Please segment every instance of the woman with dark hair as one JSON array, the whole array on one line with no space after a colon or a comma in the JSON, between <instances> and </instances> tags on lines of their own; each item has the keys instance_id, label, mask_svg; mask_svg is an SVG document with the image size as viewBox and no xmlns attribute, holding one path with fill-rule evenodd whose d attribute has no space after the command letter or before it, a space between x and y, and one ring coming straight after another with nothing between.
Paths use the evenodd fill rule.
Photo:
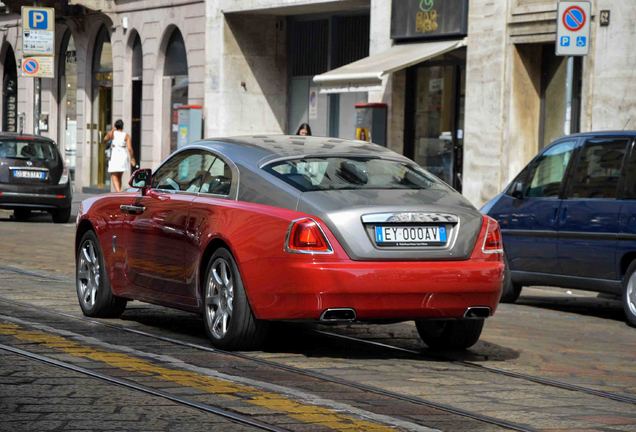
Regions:
<instances>
[{"instance_id":1,"label":"woman with dark hair","mask_svg":"<svg viewBox=\"0 0 636 432\"><path fill-rule=\"evenodd\" d=\"M136 165L132 147L130 135L123 131L124 124L122 120L117 120L112 130L108 132L104 138L104 143L111 140L111 154L107 170L111 175L111 182L115 192L120 192L123 172L127 170L130 164Z\"/></svg>"},{"instance_id":2,"label":"woman with dark hair","mask_svg":"<svg viewBox=\"0 0 636 432\"><path fill-rule=\"evenodd\" d=\"M299 127L296 133L296 135L307 136L311 136L312 134L311 129L308 123L302 123Z\"/></svg>"}]
</instances>

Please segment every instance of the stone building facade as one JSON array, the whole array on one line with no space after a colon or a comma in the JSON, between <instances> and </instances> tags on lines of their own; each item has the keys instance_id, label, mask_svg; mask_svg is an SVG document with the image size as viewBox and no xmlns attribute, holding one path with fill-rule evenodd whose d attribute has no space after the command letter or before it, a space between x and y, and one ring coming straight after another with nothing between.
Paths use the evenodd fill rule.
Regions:
<instances>
[{"instance_id":1,"label":"stone building facade","mask_svg":"<svg viewBox=\"0 0 636 432\"><path fill-rule=\"evenodd\" d=\"M108 190L110 186L101 139L117 119L123 119L126 129L132 136L137 160L144 166L157 166L175 145L174 106L202 106L204 101L205 53L205 1L178 0L172 1L145 0L130 1L41 1L38 6L55 8L56 19L55 32L55 78L34 78L22 76L19 67L22 57L22 33L20 7L24 2L4 0L4 13L0 18L1 39L0 58L0 73L5 77L4 100L8 98L7 79L17 78L17 106L0 105L2 119L16 118L11 129L5 120L3 129L42 134L56 140L75 173L75 190Z\"/></svg>"},{"instance_id":2,"label":"stone building facade","mask_svg":"<svg viewBox=\"0 0 636 432\"><path fill-rule=\"evenodd\" d=\"M338 122L338 128L320 126L321 132L351 138L353 133L351 122L342 121L343 116L355 117L355 102L384 103L387 108L387 146L420 162L460 189L474 204L479 205L498 193L539 150L557 136L578 131L636 128L636 56L629 46L636 38L636 28L631 24L636 16L636 3L629 0L592 0L590 55L571 62L574 79L574 95L566 128L565 79L568 61L554 54L557 0L476 0L452 2L454 12L467 5L466 33L401 40L395 37L396 29L392 17L396 10L412 2L381 0L208 0L206 4L208 48L206 54L206 131L208 135L263 132L272 133L293 133L298 121L307 119L312 108L307 99L304 116L294 116L298 100L297 89L290 77L295 33L289 27L296 21L307 21L359 14L368 17L368 56L360 67L340 70L349 81L339 83L349 89L335 97L327 93L323 111L319 103L314 122ZM378 62L392 59L394 48L408 43L417 52L410 61L404 60L368 87L360 70L378 73ZM440 16L442 0L413 1L412 19L428 18L424 9L430 6ZM332 74L337 81L339 65L329 64L314 76ZM608 10L612 18L608 26L599 26L599 12ZM357 78L345 73L352 70L359 74Z\"/></svg>"}]
</instances>

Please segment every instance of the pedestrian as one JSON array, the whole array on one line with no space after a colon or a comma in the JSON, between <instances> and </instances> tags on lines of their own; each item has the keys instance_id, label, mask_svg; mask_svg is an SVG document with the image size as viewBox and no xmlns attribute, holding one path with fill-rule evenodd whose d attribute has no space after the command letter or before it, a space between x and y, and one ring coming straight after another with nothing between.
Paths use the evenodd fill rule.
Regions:
<instances>
[{"instance_id":1,"label":"pedestrian","mask_svg":"<svg viewBox=\"0 0 636 432\"><path fill-rule=\"evenodd\" d=\"M124 122L120 119L115 122L113 129L107 133L103 140L104 143L111 141L110 148L111 152L107 170L111 175L111 182L115 192L120 192L123 172L127 170L130 164L137 165L134 157L130 135L123 131Z\"/></svg>"},{"instance_id":2,"label":"pedestrian","mask_svg":"<svg viewBox=\"0 0 636 432\"><path fill-rule=\"evenodd\" d=\"M307 136L311 136L312 134L311 129L308 123L302 123L299 127L296 133L296 135Z\"/></svg>"}]
</instances>

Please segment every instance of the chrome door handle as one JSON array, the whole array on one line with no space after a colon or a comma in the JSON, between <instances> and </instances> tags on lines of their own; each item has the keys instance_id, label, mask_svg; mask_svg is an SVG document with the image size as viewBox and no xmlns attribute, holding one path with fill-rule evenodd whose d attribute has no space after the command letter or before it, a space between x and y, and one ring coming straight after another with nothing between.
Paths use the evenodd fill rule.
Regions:
<instances>
[{"instance_id":1,"label":"chrome door handle","mask_svg":"<svg viewBox=\"0 0 636 432\"><path fill-rule=\"evenodd\" d=\"M120 210L125 213L132 214L141 214L145 211L145 207L144 206L126 205L120 205Z\"/></svg>"}]
</instances>

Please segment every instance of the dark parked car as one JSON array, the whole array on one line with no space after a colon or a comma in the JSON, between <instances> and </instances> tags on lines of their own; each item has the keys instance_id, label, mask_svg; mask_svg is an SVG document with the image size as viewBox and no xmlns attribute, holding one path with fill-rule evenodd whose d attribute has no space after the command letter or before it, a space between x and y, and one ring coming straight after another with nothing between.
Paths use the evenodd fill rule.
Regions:
<instances>
[{"instance_id":1,"label":"dark parked car","mask_svg":"<svg viewBox=\"0 0 636 432\"><path fill-rule=\"evenodd\" d=\"M484 206L481 210L499 221L502 230L508 271L502 298L506 302L515 302L523 285L548 285L587 290L621 296L628 322L636 327L636 131L620 131L577 134L560 138L536 156L502 193Z\"/></svg>"},{"instance_id":2,"label":"dark parked car","mask_svg":"<svg viewBox=\"0 0 636 432\"><path fill-rule=\"evenodd\" d=\"M13 210L16 220L23 220L28 218L31 210L43 210L51 213L56 223L65 223L70 219L72 196L68 173L55 142L47 138L39 136L5 133L0 133L0 208Z\"/></svg>"}]
</instances>

